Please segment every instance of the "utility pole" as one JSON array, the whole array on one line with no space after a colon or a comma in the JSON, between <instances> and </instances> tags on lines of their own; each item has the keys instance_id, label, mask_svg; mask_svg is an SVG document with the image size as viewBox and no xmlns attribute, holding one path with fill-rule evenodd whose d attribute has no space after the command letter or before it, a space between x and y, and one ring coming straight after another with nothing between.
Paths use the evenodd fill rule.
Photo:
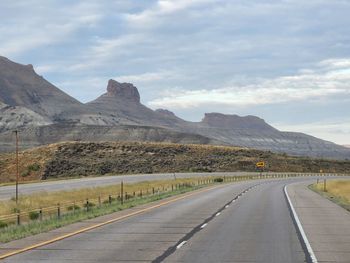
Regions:
<instances>
[{"instance_id":1,"label":"utility pole","mask_svg":"<svg viewBox=\"0 0 350 263\"><path fill-rule=\"evenodd\" d=\"M123 206L124 200L124 185L122 180L121 182L121 186L120 184L121 188L121 203Z\"/></svg>"},{"instance_id":2,"label":"utility pole","mask_svg":"<svg viewBox=\"0 0 350 263\"><path fill-rule=\"evenodd\" d=\"M16 205L18 202L18 190L19 174L19 161L18 144L18 130L16 130L14 131L16 138Z\"/></svg>"}]
</instances>

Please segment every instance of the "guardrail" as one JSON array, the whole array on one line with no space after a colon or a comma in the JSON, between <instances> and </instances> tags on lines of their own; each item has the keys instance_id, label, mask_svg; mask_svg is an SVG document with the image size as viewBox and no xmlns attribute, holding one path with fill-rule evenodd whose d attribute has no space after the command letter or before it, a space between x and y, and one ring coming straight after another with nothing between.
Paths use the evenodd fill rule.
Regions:
<instances>
[{"instance_id":1,"label":"guardrail","mask_svg":"<svg viewBox=\"0 0 350 263\"><path fill-rule=\"evenodd\" d=\"M62 202L52 206L40 207L35 209L23 211L16 211L15 213L4 215L0 215L0 229L7 226L24 224L35 220L42 221L46 219L53 218L59 219L63 216L69 214L74 214L78 212L89 212L100 207L127 203L134 200L157 195L169 192L180 190L191 187L201 187L216 183L221 183L261 179L286 178L316 176L344 176L345 174L293 173L283 173L279 174L275 173L271 174L265 173L261 175L233 176L225 176L213 178L203 178L191 183L176 183L157 188L153 187L145 189L141 189L136 192L124 192L121 184L121 191L115 194L104 195L100 195L96 198L90 199L76 200L69 202Z\"/></svg>"}]
</instances>

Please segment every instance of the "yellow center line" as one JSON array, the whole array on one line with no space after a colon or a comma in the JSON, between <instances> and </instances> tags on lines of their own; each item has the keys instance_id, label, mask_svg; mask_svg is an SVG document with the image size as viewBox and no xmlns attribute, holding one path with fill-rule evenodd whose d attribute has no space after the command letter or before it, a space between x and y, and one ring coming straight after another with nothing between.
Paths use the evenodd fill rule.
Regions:
<instances>
[{"instance_id":1,"label":"yellow center line","mask_svg":"<svg viewBox=\"0 0 350 263\"><path fill-rule=\"evenodd\" d=\"M201 190L197 191L166 201L162 202L159 204L146 208L137 211L121 216L111 219L107 221L90 226L64 235L59 236L55 238L42 242L26 247L21 249L15 250L6 254L0 255L0 260L31 250L62 240L79 234L108 224L128 218L136 215L145 213L149 211L171 203L184 199L191 196L224 186L225 185L216 186Z\"/></svg>"}]
</instances>

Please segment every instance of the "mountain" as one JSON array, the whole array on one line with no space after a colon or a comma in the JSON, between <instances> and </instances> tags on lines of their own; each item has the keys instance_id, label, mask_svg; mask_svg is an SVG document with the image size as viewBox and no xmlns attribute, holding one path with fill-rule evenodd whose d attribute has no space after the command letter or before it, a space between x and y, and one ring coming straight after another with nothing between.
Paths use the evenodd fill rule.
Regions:
<instances>
[{"instance_id":1,"label":"mountain","mask_svg":"<svg viewBox=\"0 0 350 263\"><path fill-rule=\"evenodd\" d=\"M132 83L120 83L112 79L108 81L106 92L96 99L88 103L84 104L71 97L37 74L31 65L22 65L11 61L4 57L0 57L0 151L13 151L13 140L12 129L20 130L21 148L27 148L60 141L113 141L117 140L132 141L150 141L225 145L240 146L296 155L345 159L350 159L350 149L302 133L286 132L280 131L268 124L261 118L254 116L247 116L229 115L218 113L206 113L200 122L191 122L183 120L170 111L163 109L151 110L140 102L140 95L137 88Z\"/></svg>"},{"instance_id":2,"label":"mountain","mask_svg":"<svg viewBox=\"0 0 350 263\"><path fill-rule=\"evenodd\" d=\"M7 105L15 107L17 106L26 108L43 116L54 118L66 111L73 111L83 106L83 104L68 95L47 81L42 77L36 74L32 65L22 65L11 61L6 58L0 56L0 100Z\"/></svg>"},{"instance_id":3,"label":"mountain","mask_svg":"<svg viewBox=\"0 0 350 263\"><path fill-rule=\"evenodd\" d=\"M112 79L108 81L107 92L95 100L86 104L91 111L96 111L106 116L114 116L119 124L136 125L144 125L165 127L172 126L174 119L185 122L175 116L165 116L161 112L153 111L140 103L140 96L138 90L133 84L127 83L120 83Z\"/></svg>"}]
</instances>

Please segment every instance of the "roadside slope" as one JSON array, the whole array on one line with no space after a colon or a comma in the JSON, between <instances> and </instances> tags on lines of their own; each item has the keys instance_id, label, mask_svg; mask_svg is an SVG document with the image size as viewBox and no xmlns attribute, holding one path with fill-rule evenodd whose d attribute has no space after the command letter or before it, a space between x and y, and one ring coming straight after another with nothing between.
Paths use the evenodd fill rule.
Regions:
<instances>
[{"instance_id":1,"label":"roadside slope","mask_svg":"<svg viewBox=\"0 0 350 263\"><path fill-rule=\"evenodd\" d=\"M20 180L22 181L83 176L117 174L138 174L184 172L228 172L241 171L252 172L256 171L255 162L264 161L268 164L267 170L277 172L313 172L318 173L321 169L326 173L347 173L350 169L350 162L302 157L295 157L264 151L245 148L218 146L162 143L118 142L68 142L55 144L21 152L20 157ZM0 182L15 181L15 154L1 154L0 159Z\"/></svg>"}]
</instances>

